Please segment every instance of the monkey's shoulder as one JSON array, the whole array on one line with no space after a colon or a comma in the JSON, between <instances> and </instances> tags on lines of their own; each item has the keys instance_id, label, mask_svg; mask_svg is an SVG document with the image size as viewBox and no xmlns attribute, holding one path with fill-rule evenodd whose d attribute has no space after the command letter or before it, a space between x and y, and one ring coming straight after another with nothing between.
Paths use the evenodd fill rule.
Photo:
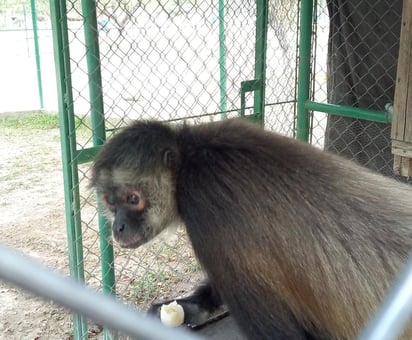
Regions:
<instances>
[{"instance_id":1,"label":"monkey's shoulder","mask_svg":"<svg viewBox=\"0 0 412 340\"><path fill-rule=\"evenodd\" d=\"M322 162L328 162L328 156L311 145L266 130L255 124L236 119L182 128L179 134L181 155L184 165L197 165L205 166L213 164L239 166L255 165L261 168L268 166L277 166L288 168L295 168L305 166L309 163L315 163L320 167Z\"/></svg>"}]
</instances>

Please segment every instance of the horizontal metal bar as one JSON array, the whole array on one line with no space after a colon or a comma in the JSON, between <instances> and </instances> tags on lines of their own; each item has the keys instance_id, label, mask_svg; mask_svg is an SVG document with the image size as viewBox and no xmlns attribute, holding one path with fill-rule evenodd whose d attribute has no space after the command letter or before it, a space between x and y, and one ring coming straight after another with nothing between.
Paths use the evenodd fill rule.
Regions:
<instances>
[{"instance_id":1,"label":"horizontal metal bar","mask_svg":"<svg viewBox=\"0 0 412 340\"><path fill-rule=\"evenodd\" d=\"M163 326L159 321L138 312L130 307L115 300L113 296L106 294L99 293L71 279L58 274L37 262L18 253L14 250L0 244L0 278L57 303L81 314L93 320L99 324L140 339L198 339L197 335L178 329L173 329Z\"/></svg>"},{"instance_id":2,"label":"horizontal metal bar","mask_svg":"<svg viewBox=\"0 0 412 340\"><path fill-rule=\"evenodd\" d=\"M331 104L314 102L312 101L307 101L305 104L305 108L312 111L323 112L331 114L336 115L371 121L382 123L390 123L392 120L392 116L388 112L382 111L378 111L367 109L348 106Z\"/></svg>"},{"instance_id":3,"label":"horizontal metal bar","mask_svg":"<svg viewBox=\"0 0 412 340\"><path fill-rule=\"evenodd\" d=\"M394 340L399 339L405 327L411 319L412 311L412 258L410 258L407 265L397 282L391 289L388 295L379 310L379 311L359 338L359 340Z\"/></svg>"},{"instance_id":4,"label":"horizontal metal bar","mask_svg":"<svg viewBox=\"0 0 412 340\"><path fill-rule=\"evenodd\" d=\"M252 79L254 80L249 80L241 82L241 92L248 92L255 91L260 89L262 85L262 81L259 79Z\"/></svg>"},{"instance_id":5,"label":"horizontal metal bar","mask_svg":"<svg viewBox=\"0 0 412 340\"><path fill-rule=\"evenodd\" d=\"M78 164L81 164L86 163L92 161L97 154L101 148L103 146L94 146L96 147L92 147L84 149L77 151L76 160Z\"/></svg>"}]
</instances>

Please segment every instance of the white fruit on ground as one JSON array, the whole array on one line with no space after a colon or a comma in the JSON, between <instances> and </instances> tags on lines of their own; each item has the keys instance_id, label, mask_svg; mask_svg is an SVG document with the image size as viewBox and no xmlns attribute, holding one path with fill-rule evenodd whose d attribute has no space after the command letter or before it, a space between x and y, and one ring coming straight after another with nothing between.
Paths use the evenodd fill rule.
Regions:
<instances>
[{"instance_id":1,"label":"white fruit on ground","mask_svg":"<svg viewBox=\"0 0 412 340\"><path fill-rule=\"evenodd\" d=\"M182 306L180 305L175 301L174 301L169 304L165 304L161 306L160 313L160 318L162 323L168 326L173 327L177 327L183 324L184 318L184 310Z\"/></svg>"}]
</instances>

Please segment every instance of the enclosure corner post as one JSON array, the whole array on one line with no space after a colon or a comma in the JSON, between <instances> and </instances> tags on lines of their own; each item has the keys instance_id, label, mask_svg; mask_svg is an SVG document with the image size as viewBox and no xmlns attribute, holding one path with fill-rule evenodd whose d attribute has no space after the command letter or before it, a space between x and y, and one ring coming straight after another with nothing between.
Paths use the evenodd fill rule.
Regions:
<instances>
[{"instance_id":1,"label":"enclosure corner post","mask_svg":"<svg viewBox=\"0 0 412 340\"><path fill-rule=\"evenodd\" d=\"M296 135L297 139L304 141L309 141L309 112L305 106L306 103L309 99L310 94L311 50L312 28L313 12L314 0L301 0L301 12L299 34L298 79L297 110L297 131Z\"/></svg>"}]
</instances>

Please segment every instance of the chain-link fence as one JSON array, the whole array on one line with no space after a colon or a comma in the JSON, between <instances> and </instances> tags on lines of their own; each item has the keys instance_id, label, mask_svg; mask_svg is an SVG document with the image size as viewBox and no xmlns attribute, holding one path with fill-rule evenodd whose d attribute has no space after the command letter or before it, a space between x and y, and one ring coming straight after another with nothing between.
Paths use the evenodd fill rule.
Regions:
<instances>
[{"instance_id":1,"label":"chain-link fence","mask_svg":"<svg viewBox=\"0 0 412 340\"><path fill-rule=\"evenodd\" d=\"M0 6L0 43L2 47L0 55L0 91L1 95L0 108L0 113L45 109L55 111L57 110L56 82L55 80L51 24L49 16L48 6L41 6L34 1L24 0L12 2L4 1Z\"/></svg>"},{"instance_id":2,"label":"chain-link fence","mask_svg":"<svg viewBox=\"0 0 412 340\"><path fill-rule=\"evenodd\" d=\"M314 83L314 97L316 101L374 110L390 115L394 97L402 8L402 0L390 1L385 0L375 1L350 1L328 0L318 10L316 57L316 69ZM328 116L316 113L313 122L315 128L321 125L320 136L325 138L325 149L345 156L386 175L393 175L390 133L390 124L370 121L355 117L343 117L335 115ZM325 34L330 27L329 36Z\"/></svg>"},{"instance_id":3,"label":"chain-link fence","mask_svg":"<svg viewBox=\"0 0 412 340\"><path fill-rule=\"evenodd\" d=\"M267 3L263 1L207 1L115 0L97 1L95 9L93 1L52 1L52 16L55 33L54 38L59 90L63 146L70 258L72 275L110 292L114 287L113 265L115 270L116 292L120 297L144 309L155 299L174 297L190 290L203 276L182 229L167 236L167 242L157 241L133 251L125 251L114 246L114 254L109 240L109 229L98 223L98 205L95 194L88 189L90 161L106 137L134 119L152 119L196 123L236 116L241 112L241 87L244 82L263 77L265 86L245 94L245 113L252 114L257 110L257 91L263 96L265 107L264 121L266 128L294 137L296 133L297 66L302 57L298 57L301 2L282 0L270 2L267 30L259 8ZM401 1L329 1L315 4L313 31L307 32L312 40L310 97L312 104L325 102L381 111L392 102L399 35ZM356 113L345 113L345 117L316 112L310 116L310 141L314 144L345 155L386 174L391 168L389 125L357 118ZM86 331L84 321L77 319L75 335L81 338ZM373 118L381 113L372 111Z\"/></svg>"}]
</instances>

